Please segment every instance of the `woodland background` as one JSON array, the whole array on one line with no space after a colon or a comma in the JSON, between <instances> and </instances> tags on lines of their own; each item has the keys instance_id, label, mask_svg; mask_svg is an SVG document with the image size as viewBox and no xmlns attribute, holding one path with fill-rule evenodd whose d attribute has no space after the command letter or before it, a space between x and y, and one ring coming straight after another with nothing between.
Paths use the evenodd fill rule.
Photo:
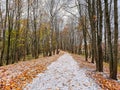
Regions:
<instances>
[{"instance_id":1,"label":"woodland background","mask_svg":"<svg viewBox=\"0 0 120 90\"><path fill-rule=\"evenodd\" d=\"M115 79L117 79L117 68L119 65L120 57L120 53L119 24L119 4L118 0L83 0L85 1L77 0L0 0L0 36L1 34L0 41L0 66L5 65L16 63L20 61L29 60L31 59L29 58L37 58L41 55L46 56L51 56L55 54L55 53L59 53L60 49L62 50L81 55L84 55L86 62L90 57L91 59L91 63L96 63L96 71L102 72L103 70L103 62L105 62L109 63L109 66L110 78Z\"/></svg>"}]
</instances>

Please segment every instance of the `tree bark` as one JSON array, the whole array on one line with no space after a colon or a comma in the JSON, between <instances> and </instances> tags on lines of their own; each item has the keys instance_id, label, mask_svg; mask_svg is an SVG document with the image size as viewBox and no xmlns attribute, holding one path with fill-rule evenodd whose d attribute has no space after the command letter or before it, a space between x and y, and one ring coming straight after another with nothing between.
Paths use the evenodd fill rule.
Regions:
<instances>
[{"instance_id":1,"label":"tree bark","mask_svg":"<svg viewBox=\"0 0 120 90\"><path fill-rule=\"evenodd\" d=\"M118 56L118 3L117 5L118 0L114 0L114 57L113 66L114 64L113 69L113 74L111 74L111 78L113 79L117 79L117 70Z\"/></svg>"},{"instance_id":2,"label":"tree bark","mask_svg":"<svg viewBox=\"0 0 120 90\"><path fill-rule=\"evenodd\" d=\"M108 0L104 0L105 6L105 12L106 24L107 32L108 46L108 51L109 61L110 67L109 65L110 74L110 78L114 78L113 75L113 70L114 66L113 63L114 65L113 60L113 53L111 39L111 31L110 18L108 10Z\"/></svg>"}]
</instances>

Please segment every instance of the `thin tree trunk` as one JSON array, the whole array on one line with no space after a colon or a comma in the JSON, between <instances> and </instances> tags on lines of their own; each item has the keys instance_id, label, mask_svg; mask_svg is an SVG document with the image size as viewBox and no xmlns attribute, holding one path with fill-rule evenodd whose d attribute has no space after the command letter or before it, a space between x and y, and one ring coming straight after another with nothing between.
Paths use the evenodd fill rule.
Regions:
<instances>
[{"instance_id":1,"label":"thin tree trunk","mask_svg":"<svg viewBox=\"0 0 120 90\"><path fill-rule=\"evenodd\" d=\"M85 55L85 60L88 61L88 52L87 45L86 32L86 16L85 18L83 27L84 29L83 30L84 42Z\"/></svg>"},{"instance_id":2,"label":"thin tree trunk","mask_svg":"<svg viewBox=\"0 0 120 90\"><path fill-rule=\"evenodd\" d=\"M97 4L98 8L98 21L99 19L98 26L99 24L98 29L99 27L98 32L98 66L99 64L98 69L99 72L103 72L103 60L102 47L102 13L101 0L99 0L97 1L98 5Z\"/></svg>"},{"instance_id":3,"label":"thin tree trunk","mask_svg":"<svg viewBox=\"0 0 120 90\"><path fill-rule=\"evenodd\" d=\"M110 66L109 68L110 72L110 78L113 78L113 67L114 69L113 65L114 67L113 63L114 65L113 60L113 53L111 39L111 29L110 22L110 18L108 10L108 0L104 0L105 6L105 10L106 24L107 32L108 46L108 53Z\"/></svg>"},{"instance_id":4,"label":"thin tree trunk","mask_svg":"<svg viewBox=\"0 0 120 90\"><path fill-rule=\"evenodd\" d=\"M91 31L92 37L91 48L92 54L92 58L91 63L94 63L95 57L94 52L95 54L94 47L95 49L94 45L95 41L94 43L94 36L93 31L94 33L94 28L93 23L94 25L93 21L93 17L92 8L91 0L88 0L88 11L90 23Z\"/></svg>"},{"instance_id":5,"label":"thin tree trunk","mask_svg":"<svg viewBox=\"0 0 120 90\"><path fill-rule=\"evenodd\" d=\"M117 69L118 55L118 3L117 5L118 0L114 0L114 57L113 66L114 64L113 69L113 75L111 75L112 80L113 79L117 79Z\"/></svg>"}]
</instances>

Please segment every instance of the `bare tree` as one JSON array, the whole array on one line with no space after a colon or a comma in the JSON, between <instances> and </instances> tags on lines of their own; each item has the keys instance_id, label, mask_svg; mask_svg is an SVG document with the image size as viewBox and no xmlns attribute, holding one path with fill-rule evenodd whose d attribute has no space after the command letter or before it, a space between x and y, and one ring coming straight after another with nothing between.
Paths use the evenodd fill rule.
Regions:
<instances>
[{"instance_id":1,"label":"bare tree","mask_svg":"<svg viewBox=\"0 0 120 90\"><path fill-rule=\"evenodd\" d=\"M117 79L117 71L118 57L118 0L114 0L114 57L113 66L110 68L113 68L113 71L111 72L110 73L111 78L116 79Z\"/></svg>"}]
</instances>

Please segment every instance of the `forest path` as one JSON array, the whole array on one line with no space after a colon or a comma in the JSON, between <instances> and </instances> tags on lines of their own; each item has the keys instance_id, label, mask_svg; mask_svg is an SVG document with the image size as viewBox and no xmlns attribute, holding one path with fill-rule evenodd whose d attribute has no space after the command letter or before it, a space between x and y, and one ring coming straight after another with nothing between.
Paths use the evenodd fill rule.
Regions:
<instances>
[{"instance_id":1,"label":"forest path","mask_svg":"<svg viewBox=\"0 0 120 90\"><path fill-rule=\"evenodd\" d=\"M47 70L42 73L38 74L36 78L33 79L32 83L28 84L24 89L25 90L101 90L101 89L95 82L95 81L90 78L86 76L86 73L87 69L85 68L79 67L78 63L73 59L71 55L66 53L67 54L62 55L58 60L50 64L47 68Z\"/></svg>"}]
</instances>

